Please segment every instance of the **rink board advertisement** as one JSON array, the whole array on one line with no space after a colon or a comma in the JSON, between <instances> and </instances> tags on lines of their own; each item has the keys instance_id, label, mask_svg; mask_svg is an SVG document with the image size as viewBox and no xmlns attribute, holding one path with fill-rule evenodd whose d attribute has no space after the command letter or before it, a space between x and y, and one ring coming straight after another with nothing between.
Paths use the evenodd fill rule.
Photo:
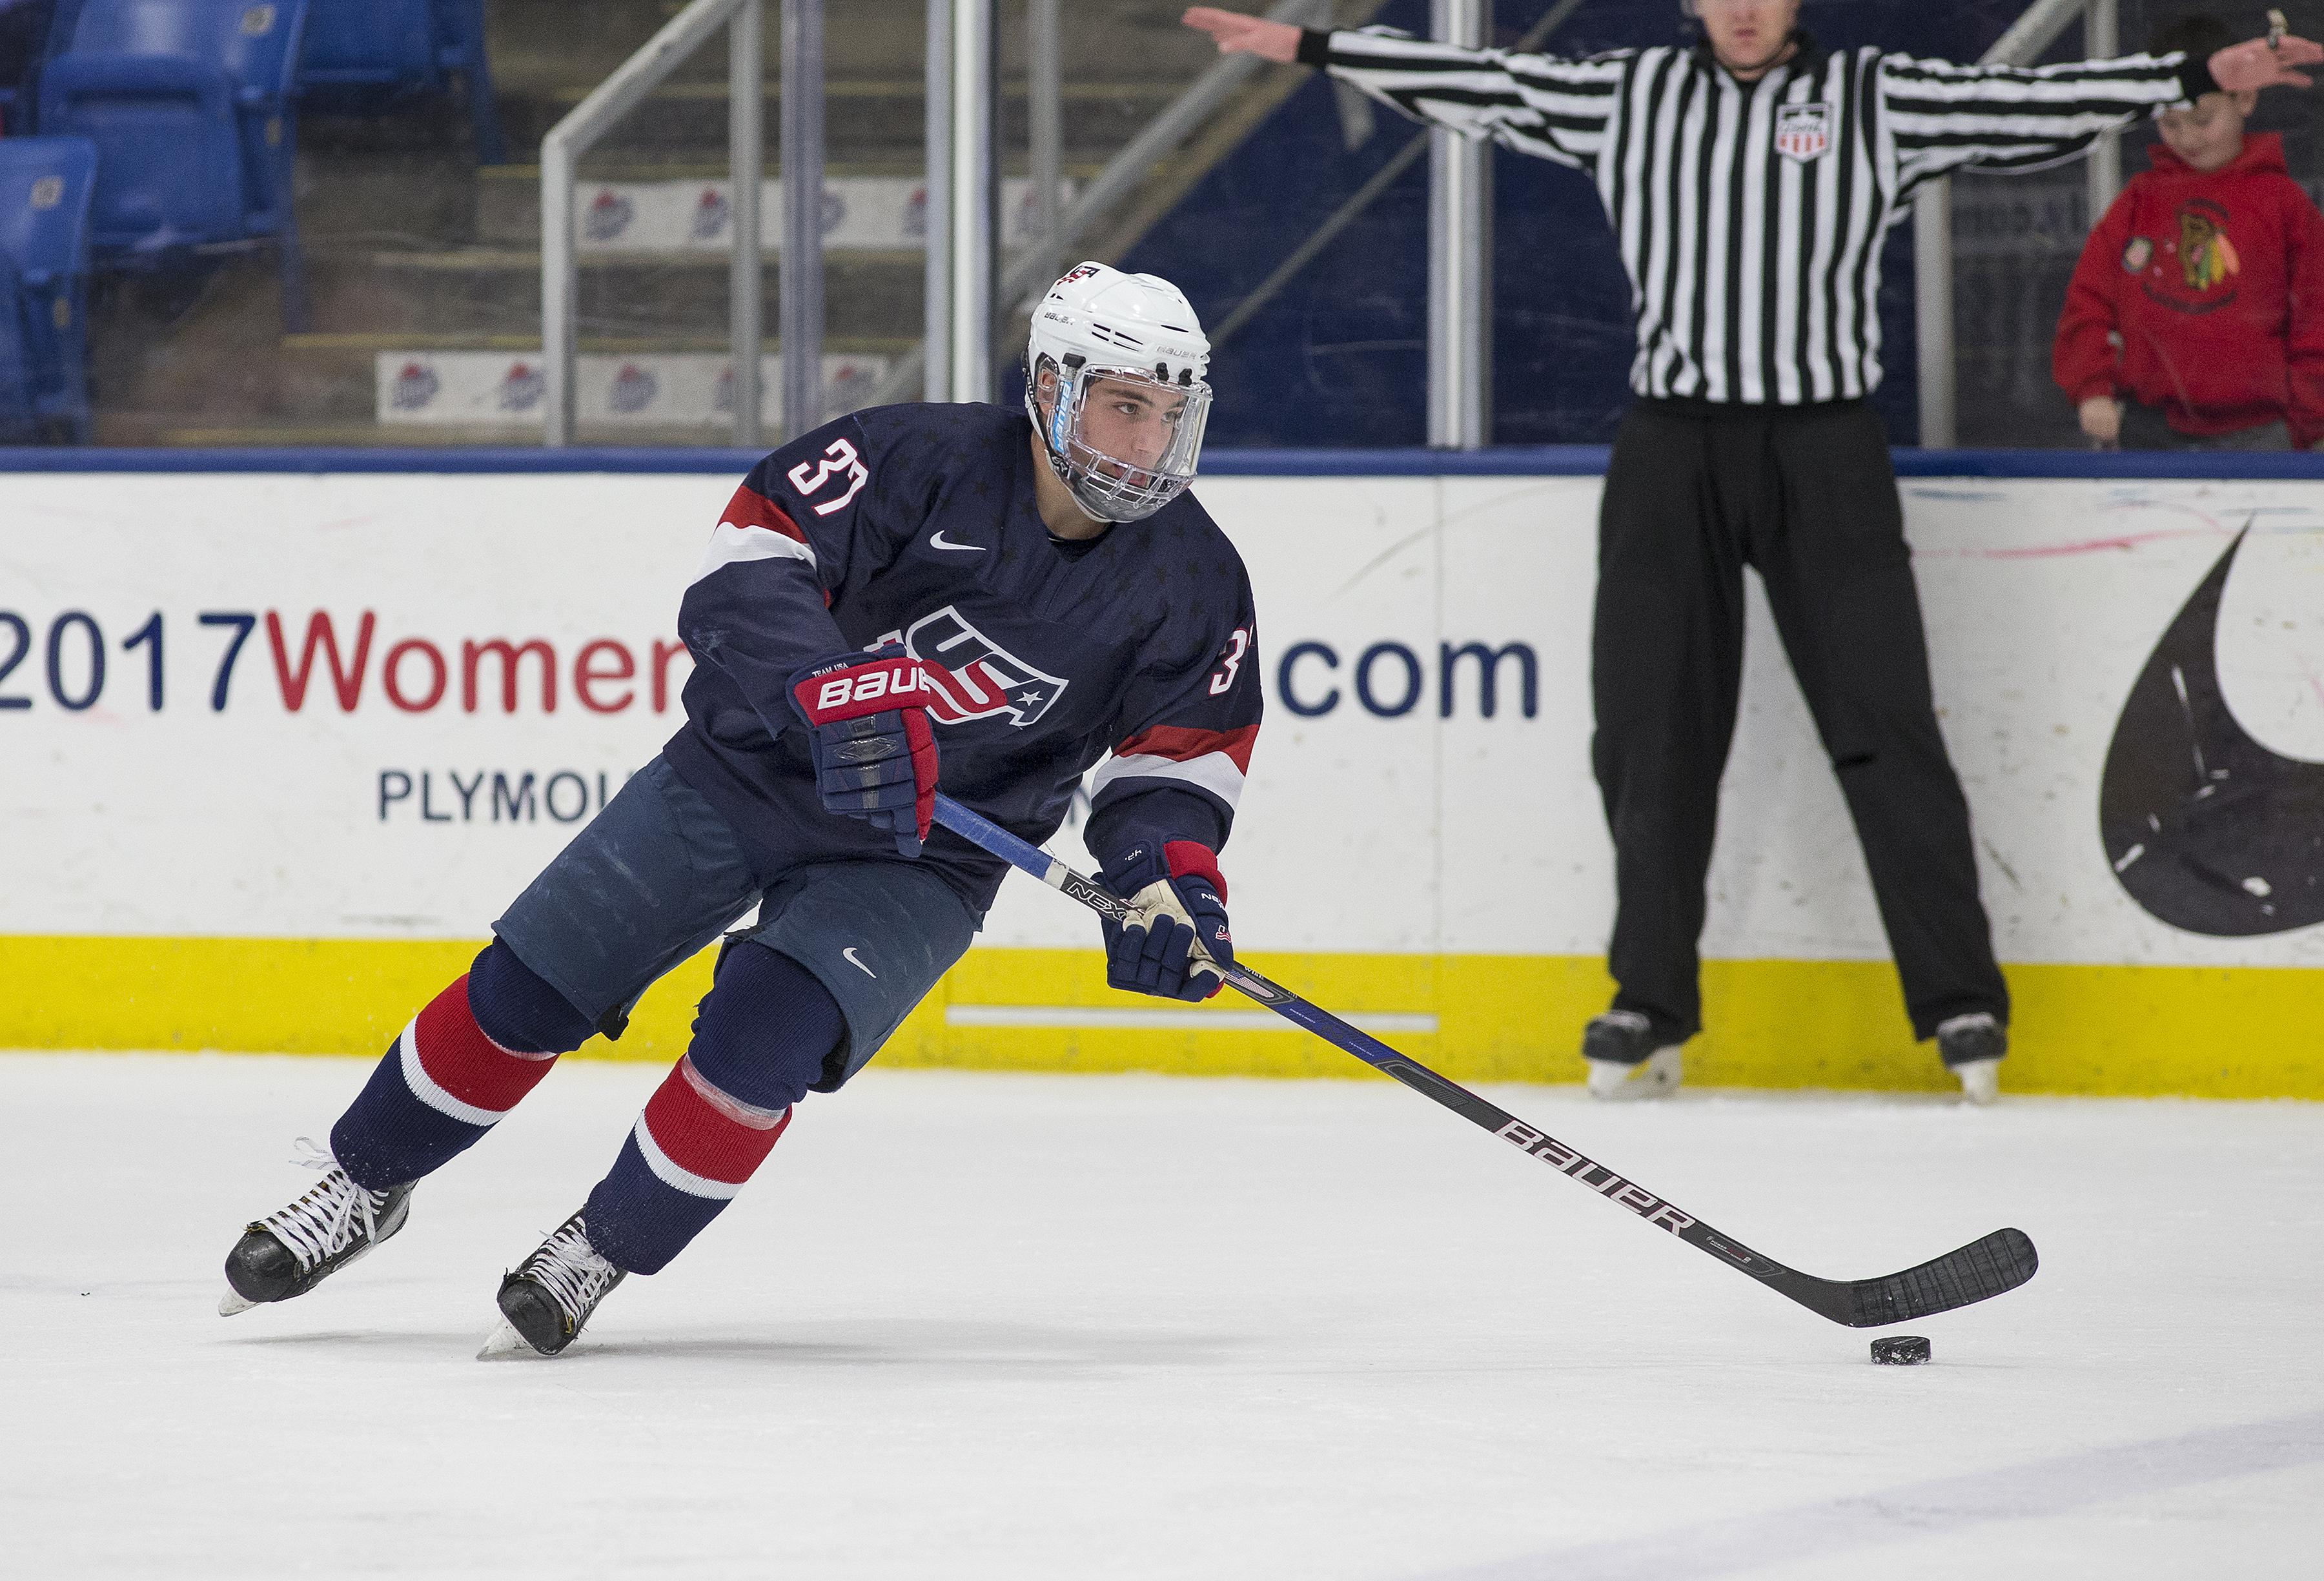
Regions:
<instances>
[{"instance_id":1,"label":"rink board advertisement","mask_svg":"<svg viewBox=\"0 0 2324 1581\"><path fill-rule=\"evenodd\" d=\"M503 906L680 723L676 606L735 478L712 474L0 474L0 1046L215 1048L371 1052L462 965ZM2018 1002L2014 1089L2324 1096L2316 1022L2324 924L2324 485L2303 482L1907 479L1904 494L1946 735L1972 805L1985 895ZM1226 476L1199 485L1251 569L1268 711L1225 867L1240 943L1265 970L1458 1077L1571 1080L1580 1023L1603 1004L1612 864L1590 768L1589 631L1599 479L1589 476ZM1705 947L1709 1031L1690 1053L1690 1079L1773 1086L1942 1086L1933 1058L1912 1046L1849 818L1754 586L1743 707L1726 786ZM1091 920L1060 897L1012 879L973 952L882 1056L895 1063L1339 1074L1353 1062L1247 1003L1185 1010L1105 990ZM695 962L649 998L614 1054L669 1057L707 972ZM1052 849L1090 865L1070 825Z\"/></svg>"}]
</instances>

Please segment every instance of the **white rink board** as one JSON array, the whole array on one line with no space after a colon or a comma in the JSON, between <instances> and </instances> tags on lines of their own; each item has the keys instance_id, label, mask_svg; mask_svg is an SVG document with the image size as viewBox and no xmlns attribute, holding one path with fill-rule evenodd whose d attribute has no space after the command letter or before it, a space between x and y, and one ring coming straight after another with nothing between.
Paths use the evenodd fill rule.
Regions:
<instances>
[{"instance_id":1,"label":"white rink board","mask_svg":"<svg viewBox=\"0 0 2324 1581\"><path fill-rule=\"evenodd\" d=\"M417 938L477 936L595 804L676 727L685 658L671 661L659 713L646 672L733 478L711 476L0 476L0 611L23 620L26 651L0 684L0 933ZM1228 868L1240 939L1259 949L1589 955L1603 948L1611 866L1589 766L1588 633L1599 481L1594 478L1227 478L1199 485L1252 569L1269 707ZM2098 772L2122 699L2167 624L2246 522L2255 524L2226 596L2218 661L2241 722L2276 753L2324 761L2324 489L2313 484L1912 480L1904 490L1947 733L1976 817L1986 888L2005 960L2092 964L2324 965L2324 928L2255 939L2200 938L2148 918L2115 884L2096 830ZM1721 957L1877 958L1886 954L1844 810L1755 590L1744 707L1727 795L1705 953ZM301 709L288 709L263 616L277 612L294 667L313 611L327 611L344 651L368 609L376 631L353 712L342 711L320 659ZM461 707L461 643L546 641L558 659L556 710L542 711L538 664L526 661L517 711L503 713L494 662L482 663L477 711ZM990 918L988 943L1084 946L1085 920L1051 897L1011 884ZM393 707L380 680L389 649L422 639L447 656L446 697L423 712ZM1502 661L1496 717L1480 717L1477 662L1461 662L1449 716L1441 711L1443 645L1528 649L1538 692L1526 717L1517 652ZM203 614L253 617L221 713L209 701L232 624L201 625ZM530 817L490 818L491 775L535 777ZM163 707L150 708L151 647L122 644L161 614ZM59 705L88 696L88 621L106 643L103 694L78 713ZM431 666L414 647L398 672L407 703L426 694ZM596 670L638 671L576 692L576 662L592 642ZM1420 671L1419 697L1402 713L1407 652ZM19 644L0 617L0 661Z\"/></svg>"}]
</instances>

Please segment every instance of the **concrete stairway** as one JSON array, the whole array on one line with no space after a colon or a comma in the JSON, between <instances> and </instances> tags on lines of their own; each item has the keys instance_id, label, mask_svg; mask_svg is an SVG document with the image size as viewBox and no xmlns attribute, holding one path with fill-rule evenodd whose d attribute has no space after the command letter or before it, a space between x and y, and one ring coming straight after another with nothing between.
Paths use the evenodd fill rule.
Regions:
<instances>
[{"instance_id":1,"label":"concrete stairway","mask_svg":"<svg viewBox=\"0 0 2324 1581\"><path fill-rule=\"evenodd\" d=\"M117 276L102 281L92 314L98 441L108 444L532 443L540 411L518 399L540 354L539 170L529 163L478 170L456 106L445 102L364 120L307 117L300 125L300 198L313 313L309 333L283 335L271 259L226 260L198 282ZM725 177L727 97L724 39L708 45L585 162L581 313L585 442L721 443L729 430L702 402L673 403L666 421L639 390L675 387L722 363L727 342L727 253L685 228L716 221ZM849 392L919 337L923 264L909 212L922 160L925 0L835 0L827 8L827 139L831 186L845 212L826 253L826 350ZM1075 0L1065 7L1067 175L1084 180L1210 62L1208 42L1176 24L1177 5L1142 0ZM677 0L493 0L489 19L496 87L512 150L538 151L540 134L678 9ZM1004 174L1021 175L1026 144L1022 5L1002 5ZM1149 216L1218 152L1215 136L1192 144L1134 208ZM1279 98L1299 74L1284 69L1256 79L1249 110L1222 119L1229 130ZM768 111L770 174L779 118L770 15ZM1081 250L1113 257L1135 237L1119 226ZM455 399L479 377L500 379L489 391ZM780 264L766 270L770 321Z\"/></svg>"}]
</instances>

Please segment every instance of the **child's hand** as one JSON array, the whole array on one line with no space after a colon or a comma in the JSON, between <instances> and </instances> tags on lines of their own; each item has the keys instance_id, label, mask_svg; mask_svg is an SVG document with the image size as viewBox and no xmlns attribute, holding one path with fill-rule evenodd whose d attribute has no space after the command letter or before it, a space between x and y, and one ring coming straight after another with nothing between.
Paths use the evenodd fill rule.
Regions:
<instances>
[{"instance_id":1,"label":"child's hand","mask_svg":"<svg viewBox=\"0 0 2324 1581\"><path fill-rule=\"evenodd\" d=\"M2099 395L2088 398L2080 402L2078 413L2080 429L2092 441L2096 448L2114 448L2118 445L2123 408L2119 401L2110 396Z\"/></svg>"}]
</instances>

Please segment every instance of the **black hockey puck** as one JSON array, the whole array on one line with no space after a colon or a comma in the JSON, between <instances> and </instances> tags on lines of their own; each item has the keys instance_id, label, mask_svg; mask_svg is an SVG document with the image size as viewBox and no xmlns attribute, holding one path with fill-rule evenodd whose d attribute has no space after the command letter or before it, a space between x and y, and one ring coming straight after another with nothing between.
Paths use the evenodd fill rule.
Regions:
<instances>
[{"instance_id":1,"label":"black hockey puck","mask_svg":"<svg viewBox=\"0 0 2324 1581\"><path fill-rule=\"evenodd\" d=\"M1926 1364L1932 1357L1932 1343L1924 1336L1899 1335L1876 1338L1870 1342L1870 1358L1875 1364L1892 1365L1912 1365Z\"/></svg>"}]
</instances>

